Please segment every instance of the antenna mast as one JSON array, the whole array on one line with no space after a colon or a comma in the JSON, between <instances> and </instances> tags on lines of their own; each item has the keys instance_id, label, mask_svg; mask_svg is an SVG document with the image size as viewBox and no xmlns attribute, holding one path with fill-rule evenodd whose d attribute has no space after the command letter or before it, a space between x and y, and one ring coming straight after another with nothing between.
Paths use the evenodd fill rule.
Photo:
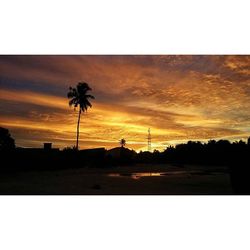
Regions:
<instances>
[{"instance_id":1,"label":"antenna mast","mask_svg":"<svg viewBox=\"0 0 250 250\"><path fill-rule=\"evenodd\" d=\"M148 141L148 151L151 152L151 138L150 127L148 130L148 139L147 137Z\"/></svg>"}]
</instances>

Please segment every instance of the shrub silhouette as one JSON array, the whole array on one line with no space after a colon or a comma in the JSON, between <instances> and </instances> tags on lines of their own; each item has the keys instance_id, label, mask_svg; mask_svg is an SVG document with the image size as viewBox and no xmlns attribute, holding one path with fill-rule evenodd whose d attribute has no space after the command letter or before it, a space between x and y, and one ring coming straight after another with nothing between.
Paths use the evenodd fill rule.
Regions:
<instances>
[{"instance_id":1,"label":"shrub silhouette","mask_svg":"<svg viewBox=\"0 0 250 250\"><path fill-rule=\"evenodd\" d=\"M15 142L13 138L11 136L8 129L1 127L0 128L0 150L10 150L15 148Z\"/></svg>"}]
</instances>

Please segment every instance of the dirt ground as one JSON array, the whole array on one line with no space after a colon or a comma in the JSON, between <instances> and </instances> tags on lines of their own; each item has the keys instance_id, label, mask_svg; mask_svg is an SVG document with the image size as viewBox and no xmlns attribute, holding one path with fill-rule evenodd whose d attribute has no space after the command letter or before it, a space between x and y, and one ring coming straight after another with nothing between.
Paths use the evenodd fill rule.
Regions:
<instances>
[{"instance_id":1,"label":"dirt ground","mask_svg":"<svg viewBox=\"0 0 250 250\"><path fill-rule=\"evenodd\" d=\"M229 194L233 194L230 181L230 177L228 173L227 168L223 167L209 166L197 166L169 165L165 164L161 165L145 165L141 165L116 167L108 168L89 168L73 169L50 171L36 171L22 172L11 174L0 174L0 194L25 194L29 195L44 194L59 194L66 195L70 194L75 195L101 195L105 194L122 195L143 194L147 195L156 194L160 195L179 194L201 195L206 194L217 194L222 195Z\"/></svg>"}]
</instances>

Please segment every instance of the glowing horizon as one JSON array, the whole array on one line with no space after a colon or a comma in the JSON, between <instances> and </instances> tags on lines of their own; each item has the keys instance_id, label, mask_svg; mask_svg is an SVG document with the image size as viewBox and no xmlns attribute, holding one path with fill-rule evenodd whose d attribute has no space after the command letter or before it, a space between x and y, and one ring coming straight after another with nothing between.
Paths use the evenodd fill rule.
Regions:
<instances>
[{"instance_id":1,"label":"glowing horizon","mask_svg":"<svg viewBox=\"0 0 250 250\"><path fill-rule=\"evenodd\" d=\"M120 138L125 138L128 147L137 151L147 149L147 131L150 126L152 137L152 149L163 150L169 145L190 140L206 141L212 139L246 140L250 134L250 56L245 56L0 56L0 103L1 107L0 125L9 129L16 142L16 146L29 147L41 147L43 142L52 142L54 147L62 148L75 145L77 113L73 108L69 108L67 96L68 86L74 86L80 81L88 82L96 99L92 101L93 107L81 117L80 134L80 148L104 147L109 149L118 146Z\"/></svg>"}]
</instances>

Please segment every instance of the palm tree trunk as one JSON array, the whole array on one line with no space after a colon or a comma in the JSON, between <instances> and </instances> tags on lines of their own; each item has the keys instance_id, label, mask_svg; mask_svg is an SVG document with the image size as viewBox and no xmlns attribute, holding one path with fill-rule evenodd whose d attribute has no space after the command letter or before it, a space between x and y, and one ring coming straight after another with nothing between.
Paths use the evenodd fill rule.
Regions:
<instances>
[{"instance_id":1,"label":"palm tree trunk","mask_svg":"<svg viewBox=\"0 0 250 250\"><path fill-rule=\"evenodd\" d=\"M78 147L79 135L79 128L80 122L81 108L79 110L78 120L77 127L77 135L76 148L78 151Z\"/></svg>"}]
</instances>

